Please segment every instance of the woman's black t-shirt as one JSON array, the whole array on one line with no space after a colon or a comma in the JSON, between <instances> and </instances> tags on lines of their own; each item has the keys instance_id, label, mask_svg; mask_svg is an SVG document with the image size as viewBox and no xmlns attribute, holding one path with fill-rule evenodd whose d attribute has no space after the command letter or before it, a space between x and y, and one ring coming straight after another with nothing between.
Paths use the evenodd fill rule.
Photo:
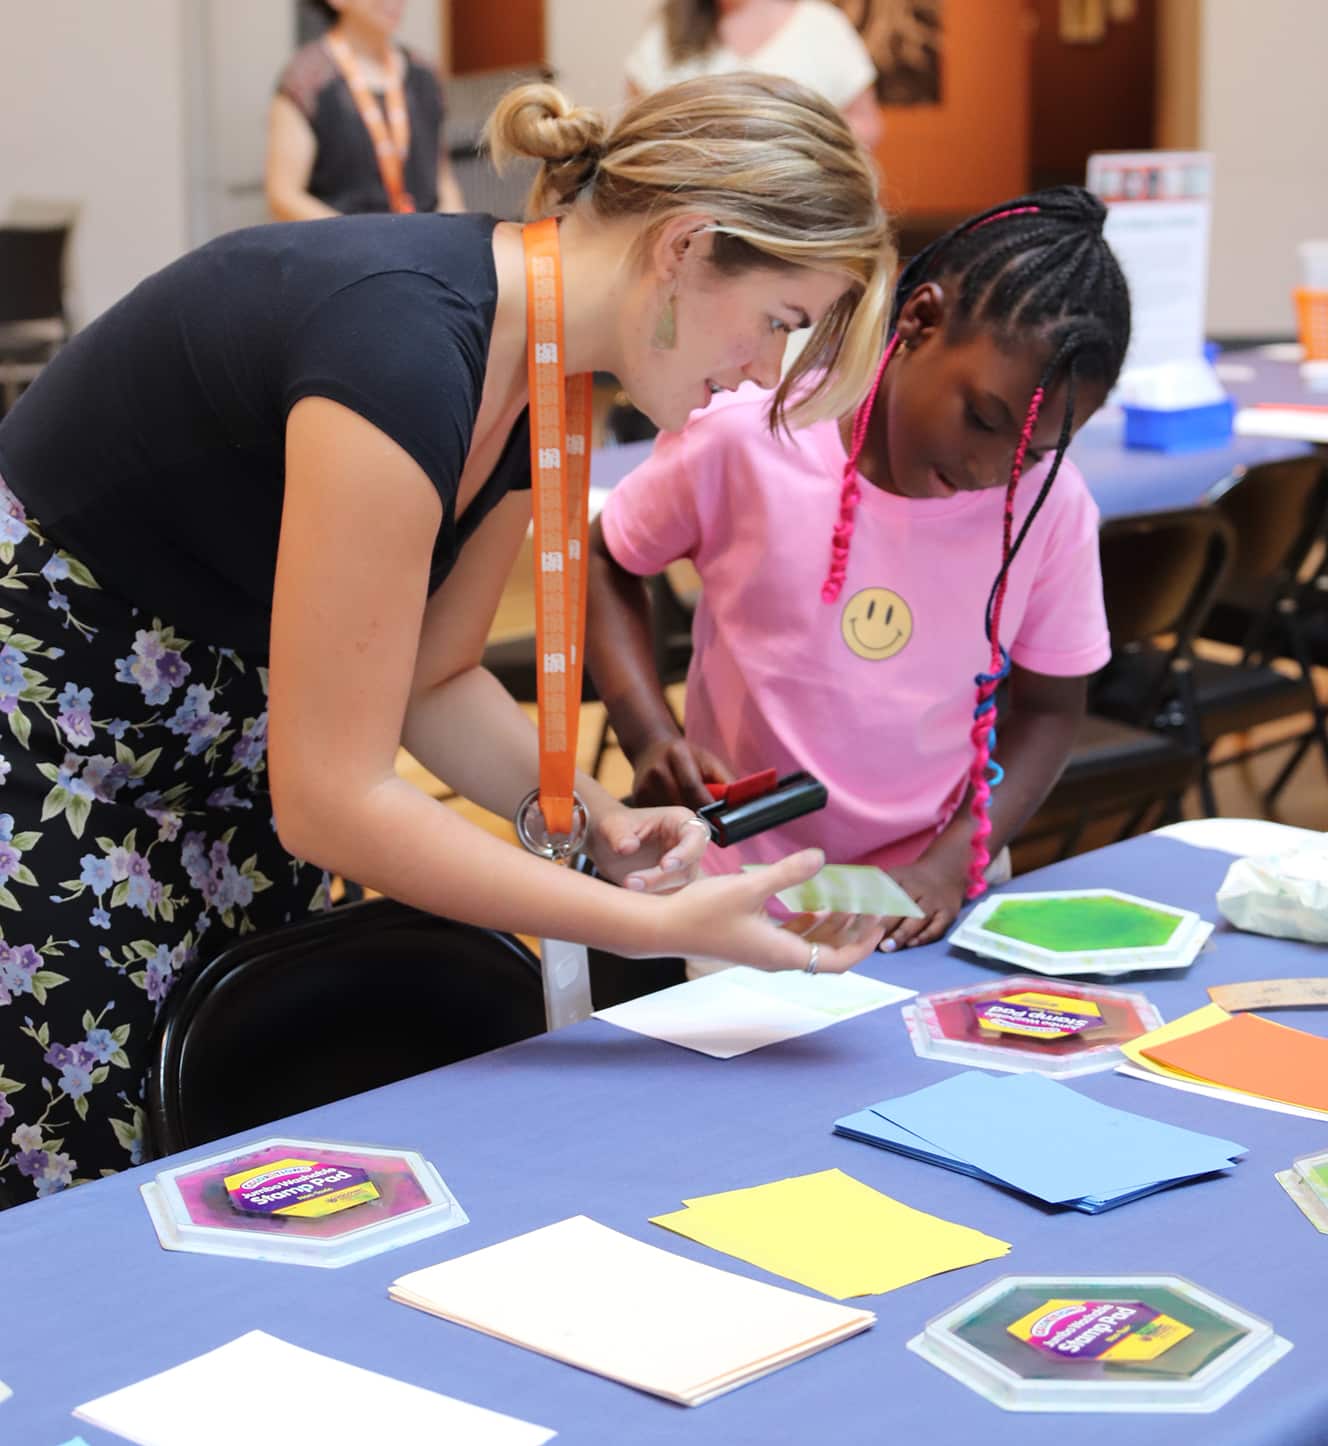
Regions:
<instances>
[{"instance_id":1,"label":"woman's black t-shirt","mask_svg":"<svg viewBox=\"0 0 1328 1446\"><path fill-rule=\"evenodd\" d=\"M299 108L313 131L317 147L307 190L312 195L342 214L387 212L390 208L372 142L349 88L324 44L318 40L297 51L279 80L277 90ZM404 166L404 182L417 211L435 211L438 204L438 169L443 136L444 104L440 82L431 68L404 49L403 97L410 123L410 143Z\"/></svg>"},{"instance_id":2,"label":"woman's black t-shirt","mask_svg":"<svg viewBox=\"0 0 1328 1446\"><path fill-rule=\"evenodd\" d=\"M253 228L221 237L156 273L74 338L53 360L0 424L0 475L53 540L87 563L102 584L189 637L266 655L284 486L286 416L299 399L315 394L345 404L397 442L426 472L444 504L430 575L430 592L444 580L465 540L507 491L529 487L528 418L522 414L493 473L456 523L455 499L481 398L497 296L490 217L423 215L353 217Z\"/></svg>"}]
</instances>

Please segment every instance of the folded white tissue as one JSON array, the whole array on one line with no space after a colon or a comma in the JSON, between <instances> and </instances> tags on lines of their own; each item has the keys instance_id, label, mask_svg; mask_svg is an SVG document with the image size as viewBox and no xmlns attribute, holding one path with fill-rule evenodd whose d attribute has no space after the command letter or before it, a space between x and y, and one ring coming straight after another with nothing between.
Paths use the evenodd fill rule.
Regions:
<instances>
[{"instance_id":1,"label":"folded white tissue","mask_svg":"<svg viewBox=\"0 0 1328 1446\"><path fill-rule=\"evenodd\" d=\"M1232 864L1217 894L1217 905L1224 918L1239 929L1273 936L1328 943L1328 837L1322 844L1265 857L1240 859Z\"/></svg>"},{"instance_id":2,"label":"folded white tissue","mask_svg":"<svg viewBox=\"0 0 1328 1446\"><path fill-rule=\"evenodd\" d=\"M1212 364L1203 358L1132 367L1120 377L1114 400L1134 406L1169 411L1181 410L1209 405L1225 400L1227 395L1219 375Z\"/></svg>"}]
</instances>

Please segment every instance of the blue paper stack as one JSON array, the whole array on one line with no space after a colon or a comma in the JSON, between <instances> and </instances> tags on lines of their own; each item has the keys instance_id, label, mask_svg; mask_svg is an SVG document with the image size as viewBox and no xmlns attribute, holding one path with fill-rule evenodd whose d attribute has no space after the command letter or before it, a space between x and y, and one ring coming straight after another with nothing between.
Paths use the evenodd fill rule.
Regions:
<instances>
[{"instance_id":1,"label":"blue paper stack","mask_svg":"<svg viewBox=\"0 0 1328 1446\"><path fill-rule=\"evenodd\" d=\"M1246 1151L1242 1145L1109 1107L1038 1073L993 1075L970 1070L914 1093L881 1102L836 1121L836 1133L1004 1186L1048 1203L1096 1214L1193 1178L1229 1169Z\"/></svg>"}]
</instances>

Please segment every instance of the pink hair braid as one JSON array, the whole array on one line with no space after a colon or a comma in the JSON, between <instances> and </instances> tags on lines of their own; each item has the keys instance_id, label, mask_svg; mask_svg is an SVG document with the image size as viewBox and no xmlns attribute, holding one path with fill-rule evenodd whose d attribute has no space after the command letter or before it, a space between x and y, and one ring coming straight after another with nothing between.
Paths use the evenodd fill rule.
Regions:
<instances>
[{"instance_id":1,"label":"pink hair braid","mask_svg":"<svg viewBox=\"0 0 1328 1446\"><path fill-rule=\"evenodd\" d=\"M872 410L887 366L898 347L898 335L888 340L869 390L854 416L850 450L844 469L838 520L833 530L829 572L821 590L822 603L833 604L841 593L846 575L848 555L855 524L855 511L862 494L857 479L858 462L865 443Z\"/></svg>"},{"instance_id":2,"label":"pink hair braid","mask_svg":"<svg viewBox=\"0 0 1328 1446\"><path fill-rule=\"evenodd\" d=\"M1007 589L1012 546L1015 492L1024 467L1025 458L1046 392L1039 386L1033 393L1012 462L1004 507L1001 569L993 596L988 632L991 644L989 671L974 678L978 691L971 736L975 752L969 772L973 826L967 898L978 899L987 889L985 874L991 859L985 843L992 830L988 809L992 789L1002 781L1003 771L991 756L997 739L994 718L997 688L1010 671L1010 659L1000 642L1000 622Z\"/></svg>"}]
</instances>

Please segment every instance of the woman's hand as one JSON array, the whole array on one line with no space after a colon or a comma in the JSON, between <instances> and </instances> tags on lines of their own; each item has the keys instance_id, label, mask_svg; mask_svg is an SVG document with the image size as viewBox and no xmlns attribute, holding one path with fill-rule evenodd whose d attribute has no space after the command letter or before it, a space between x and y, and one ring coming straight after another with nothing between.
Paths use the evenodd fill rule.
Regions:
<instances>
[{"instance_id":1,"label":"woman's hand","mask_svg":"<svg viewBox=\"0 0 1328 1446\"><path fill-rule=\"evenodd\" d=\"M967 880L968 853L966 847L959 850L934 847L913 863L891 870L891 875L923 911L924 918L888 918L881 948L888 952L899 948L926 945L941 938L953 922L963 905Z\"/></svg>"},{"instance_id":2,"label":"woman's hand","mask_svg":"<svg viewBox=\"0 0 1328 1446\"><path fill-rule=\"evenodd\" d=\"M839 973L853 967L875 949L882 935L882 921L866 916L822 916L808 937L802 937L794 928L778 926L764 907L776 893L811 879L825 863L822 851L811 849L789 856L768 867L753 872L704 878L659 903L664 915L660 929L660 952L695 958L712 958L774 971L805 969L810 960L812 943L818 944L817 973Z\"/></svg>"},{"instance_id":3,"label":"woman's hand","mask_svg":"<svg viewBox=\"0 0 1328 1446\"><path fill-rule=\"evenodd\" d=\"M588 851L602 877L636 891L666 893L680 889L698 876L701 858L711 838L709 827L689 809L679 807L633 808L620 805L602 812L592 822Z\"/></svg>"}]
</instances>

